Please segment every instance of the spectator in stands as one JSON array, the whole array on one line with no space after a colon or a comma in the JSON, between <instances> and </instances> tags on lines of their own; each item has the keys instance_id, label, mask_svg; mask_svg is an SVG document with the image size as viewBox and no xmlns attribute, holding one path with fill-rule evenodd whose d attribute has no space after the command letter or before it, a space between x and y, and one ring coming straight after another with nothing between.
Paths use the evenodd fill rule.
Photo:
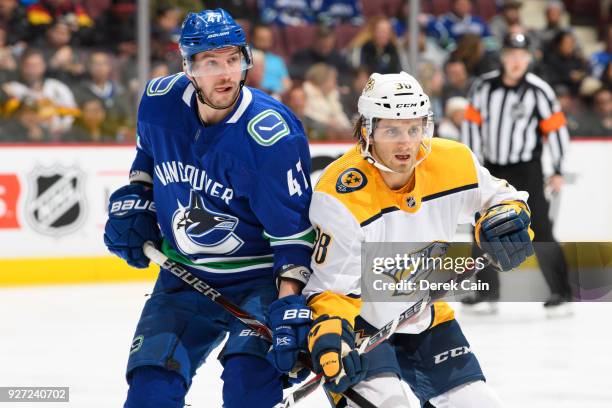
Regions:
<instances>
[{"instance_id":1,"label":"spectator in stands","mask_svg":"<svg viewBox=\"0 0 612 408\"><path fill-rule=\"evenodd\" d=\"M73 94L68 86L56 79L46 77L46 65L42 53L35 50L26 50L20 60L20 79L6 84L4 88L9 95L21 101L27 101L38 108L38 114L43 118L45 130L49 132L53 140L59 140L64 133L70 129L75 116L78 112Z\"/></svg>"},{"instance_id":2,"label":"spectator in stands","mask_svg":"<svg viewBox=\"0 0 612 408\"><path fill-rule=\"evenodd\" d=\"M418 64L429 63L439 66L443 64L448 55L447 51L442 49L433 38L427 37L425 27L421 27L419 31L418 40L418 49L419 53L418 60ZM405 71L414 73L418 72L419 66L415 67L411 67L409 62L410 38L410 30L402 30L403 33L400 38L399 43L401 65Z\"/></svg>"},{"instance_id":3,"label":"spectator in stands","mask_svg":"<svg viewBox=\"0 0 612 408\"><path fill-rule=\"evenodd\" d=\"M255 88L261 89L261 85L263 78L265 67L265 55L263 51L257 49L253 49L252 52L253 66L250 70L246 78L246 85Z\"/></svg>"},{"instance_id":4,"label":"spectator in stands","mask_svg":"<svg viewBox=\"0 0 612 408\"><path fill-rule=\"evenodd\" d=\"M29 40L27 39L29 26L25 8L18 3L18 0L0 0L0 27L4 28L6 32L6 43L11 46Z\"/></svg>"},{"instance_id":5,"label":"spectator in stands","mask_svg":"<svg viewBox=\"0 0 612 408\"><path fill-rule=\"evenodd\" d=\"M315 23L315 16L314 11L309 1L305 0L295 0L291 1L281 0L258 0L261 21L265 24L274 24L282 26L297 26Z\"/></svg>"},{"instance_id":6,"label":"spectator in stands","mask_svg":"<svg viewBox=\"0 0 612 408\"><path fill-rule=\"evenodd\" d=\"M262 89L272 94L281 94L291 86L291 80L289 76L287 68L283 59L278 55L271 52L274 40L273 33L269 26L263 25L257 25L253 28L252 35L252 43L254 48L263 51L265 55L265 64L264 73L261 85Z\"/></svg>"},{"instance_id":7,"label":"spectator in stands","mask_svg":"<svg viewBox=\"0 0 612 408\"><path fill-rule=\"evenodd\" d=\"M310 3L312 4L317 21L328 26L336 26L339 24L346 23L356 25L362 25L364 21L361 5L359 0L318 0L320 1Z\"/></svg>"},{"instance_id":8,"label":"spectator in stands","mask_svg":"<svg viewBox=\"0 0 612 408\"><path fill-rule=\"evenodd\" d=\"M580 136L605 136L612 137L612 93L610 89L602 87L595 92L590 103L578 120L579 126L577 132Z\"/></svg>"},{"instance_id":9,"label":"spectator in stands","mask_svg":"<svg viewBox=\"0 0 612 408\"><path fill-rule=\"evenodd\" d=\"M612 89L612 61L606 65L606 66L600 78L603 85L605 87L609 89Z\"/></svg>"},{"instance_id":10,"label":"spectator in stands","mask_svg":"<svg viewBox=\"0 0 612 408\"><path fill-rule=\"evenodd\" d=\"M111 135L112 133L107 130L105 121L107 116L104 106L101 100L97 98L92 98L81 103L81 113L77 118L71 130L64 136L63 140L70 142L94 142L98 143L107 142L115 142L115 138Z\"/></svg>"},{"instance_id":11,"label":"spectator in stands","mask_svg":"<svg viewBox=\"0 0 612 408\"><path fill-rule=\"evenodd\" d=\"M79 2L70 0L41 0L27 7L27 16L30 27L32 37L37 37L42 35L56 20L61 18L67 23L78 38L89 36L94 25L93 21Z\"/></svg>"},{"instance_id":12,"label":"spectator in stands","mask_svg":"<svg viewBox=\"0 0 612 408\"><path fill-rule=\"evenodd\" d=\"M612 24L608 25L606 32L605 45L604 50L594 53L591 58L591 71L594 77L601 77L604 71L612 59Z\"/></svg>"},{"instance_id":13,"label":"spectator in stands","mask_svg":"<svg viewBox=\"0 0 612 408\"><path fill-rule=\"evenodd\" d=\"M154 60L151 64L150 76L149 77L150 79L167 76L171 73L168 63L164 61L158 60Z\"/></svg>"},{"instance_id":14,"label":"spectator in stands","mask_svg":"<svg viewBox=\"0 0 612 408\"><path fill-rule=\"evenodd\" d=\"M491 33L486 23L480 17L471 15L472 7L471 0L452 0L451 12L445 14L435 19L431 19L427 25L427 34L437 39L440 45L447 49L452 48L464 35L469 34L475 35L483 39L484 43L486 49L491 50L497 49L498 45L496 40Z\"/></svg>"},{"instance_id":15,"label":"spectator in stands","mask_svg":"<svg viewBox=\"0 0 612 408\"><path fill-rule=\"evenodd\" d=\"M15 100L14 111L8 113L8 118L2 121L2 126L0 126L0 142L30 142L37 143L51 141L51 136L47 124L47 120L39 114L39 109L35 101L31 99L25 99L23 100Z\"/></svg>"},{"instance_id":16,"label":"spectator in stands","mask_svg":"<svg viewBox=\"0 0 612 408\"><path fill-rule=\"evenodd\" d=\"M587 75L588 69L587 63L578 52L574 35L568 31L559 31L552 41L550 52L544 54L541 67L544 77L551 86L562 84L567 86L573 95L577 95L581 83Z\"/></svg>"},{"instance_id":17,"label":"spectator in stands","mask_svg":"<svg viewBox=\"0 0 612 408\"><path fill-rule=\"evenodd\" d=\"M439 137L453 140L460 141L461 137L461 128L467 107L468 103L466 98L459 96L455 96L447 100L445 106L445 115L438 126L436 134Z\"/></svg>"},{"instance_id":18,"label":"spectator in stands","mask_svg":"<svg viewBox=\"0 0 612 408\"><path fill-rule=\"evenodd\" d=\"M469 89L471 85L471 81L468 75L467 70L463 61L459 59L450 59L444 64L445 82L442 89L442 104L445 105L450 98L459 96L464 98L467 97Z\"/></svg>"},{"instance_id":19,"label":"spectator in stands","mask_svg":"<svg viewBox=\"0 0 612 408\"><path fill-rule=\"evenodd\" d=\"M306 95L306 104L304 110L304 115L316 123L317 125L325 128L325 135L319 135L331 139L338 138L343 138L347 139L351 137L351 124L343 110L337 85L337 72L335 68L323 63L318 63L311 67L306 74L306 82L302 85Z\"/></svg>"},{"instance_id":20,"label":"spectator in stands","mask_svg":"<svg viewBox=\"0 0 612 408\"><path fill-rule=\"evenodd\" d=\"M181 10L177 7L165 5L161 5L156 9L155 18L155 22L152 27L151 44L152 59L165 60L169 64L171 72L179 72L182 68L182 59L178 47L178 39L180 36L180 26L182 17Z\"/></svg>"},{"instance_id":21,"label":"spectator in stands","mask_svg":"<svg viewBox=\"0 0 612 408\"><path fill-rule=\"evenodd\" d=\"M102 102L105 111L107 129L114 134L127 132L126 128L133 125L136 112L124 88L116 82L112 80L112 74L113 68L111 55L105 51L97 50L90 54L87 65L87 78L80 83L76 88L76 96L80 103L96 98Z\"/></svg>"},{"instance_id":22,"label":"spectator in stands","mask_svg":"<svg viewBox=\"0 0 612 408\"><path fill-rule=\"evenodd\" d=\"M429 96L432 110L434 116L434 120L440 120L443 115L443 107L441 98L444 81L441 69L432 64L423 64L420 68L417 74L417 78L420 84L422 85L424 93Z\"/></svg>"},{"instance_id":23,"label":"spectator in stands","mask_svg":"<svg viewBox=\"0 0 612 408\"><path fill-rule=\"evenodd\" d=\"M509 26L516 24L521 24L520 19L520 9L523 3L519 0L502 0L501 5L501 13L492 18L489 24L491 33L496 37L498 43L501 43L509 31L508 30Z\"/></svg>"},{"instance_id":24,"label":"spectator in stands","mask_svg":"<svg viewBox=\"0 0 612 408\"><path fill-rule=\"evenodd\" d=\"M12 79L16 75L17 69L17 63L15 57L14 57L12 48L7 45L6 38L6 32L4 28L0 27L0 83L2 83Z\"/></svg>"},{"instance_id":25,"label":"spectator in stands","mask_svg":"<svg viewBox=\"0 0 612 408\"><path fill-rule=\"evenodd\" d=\"M354 69L364 64L370 72L377 72L383 74L400 72L402 69L399 55L398 42L389 19L383 16L371 18L365 30L358 34L349 47L352 48L351 62Z\"/></svg>"},{"instance_id":26,"label":"spectator in stands","mask_svg":"<svg viewBox=\"0 0 612 408\"><path fill-rule=\"evenodd\" d=\"M183 16L180 8L166 4L162 4L156 8L155 17L155 23L152 28L153 34L160 33L169 41L177 43L180 36L180 28ZM177 46L176 50L178 50Z\"/></svg>"},{"instance_id":27,"label":"spectator in stands","mask_svg":"<svg viewBox=\"0 0 612 408\"><path fill-rule=\"evenodd\" d=\"M343 85L350 83L350 68L344 57L340 54L336 48L336 37L334 32L327 26L320 25L317 28L313 42L310 47L299 51L292 56L289 70L291 78L303 81L307 70L313 65L317 63L325 63L336 68L340 76L340 83Z\"/></svg>"},{"instance_id":28,"label":"spectator in stands","mask_svg":"<svg viewBox=\"0 0 612 408\"><path fill-rule=\"evenodd\" d=\"M571 136L576 136L579 128L578 117L582 106L579 99L573 97L568 87L564 85L556 85L554 90L562 110L566 118L566 125Z\"/></svg>"},{"instance_id":29,"label":"spectator in stands","mask_svg":"<svg viewBox=\"0 0 612 408\"><path fill-rule=\"evenodd\" d=\"M473 34L466 34L461 39L457 45L456 50L452 52L450 58L454 60L459 60L463 61L470 77L474 77L479 76L496 68L499 66L499 59L496 53L492 52L486 52L485 48L480 37Z\"/></svg>"},{"instance_id":30,"label":"spectator in stands","mask_svg":"<svg viewBox=\"0 0 612 408\"><path fill-rule=\"evenodd\" d=\"M99 47L107 48L110 51L122 62L131 60L135 57L137 48L136 41L136 4L135 0L112 0L111 7L95 22L98 29L94 30L93 43ZM109 39L113 39L109 43Z\"/></svg>"},{"instance_id":31,"label":"spectator in stands","mask_svg":"<svg viewBox=\"0 0 612 408\"><path fill-rule=\"evenodd\" d=\"M563 25L562 19L565 7L562 1L558 0L552 0L548 2L545 13L546 24L544 28L537 32L538 43L538 48L547 53L553 40L558 34L559 32L568 30L568 28Z\"/></svg>"},{"instance_id":32,"label":"spectator in stands","mask_svg":"<svg viewBox=\"0 0 612 408\"><path fill-rule=\"evenodd\" d=\"M348 115L349 119L352 123L358 118L359 114L357 108L358 100L371 74L371 72L365 67L358 67L351 76L352 80L351 85L347 91L341 93L341 100L344 112Z\"/></svg>"},{"instance_id":33,"label":"spectator in stands","mask_svg":"<svg viewBox=\"0 0 612 408\"><path fill-rule=\"evenodd\" d=\"M68 84L71 84L81 77L85 70L84 57L79 49L71 44L73 34L69 25L63 18L57 18L53 23L48 26L45 37L40 39L37 46L43 53L48 69L48 75L60 80Z\"/></svg>"},{"instance_id":34,"label":"spectator in stands","mask_svg":"<svg viewBox=\"0 0 612 408\"><path fill-rule=\"evenodd\" d=\"M244 21L252 21L256 19L256 17L253 13L257 8L257 2L250 0L204 0L203 2L200 0L180 0L177 5L182 8L183 14L202 9L209 9L224 8L241 26ZM191 2L196 4L190 6ZM202 7L202 3L204 3L204 7Z\"/></svg>"},{"instance_id":35,"label":"spectator in stands","mask_svg":"<svg viewBox=\"0 0 612 408\"><path fill-rule=\"evenodd\" d=\"M301 121L307 136L309 140L319 140L327 138L327 126L324 124L316 121L305 115L305 111L307 99L306 94L302 86L294 86L283 96L283 101Z\"/></svg>"}]
</instances>

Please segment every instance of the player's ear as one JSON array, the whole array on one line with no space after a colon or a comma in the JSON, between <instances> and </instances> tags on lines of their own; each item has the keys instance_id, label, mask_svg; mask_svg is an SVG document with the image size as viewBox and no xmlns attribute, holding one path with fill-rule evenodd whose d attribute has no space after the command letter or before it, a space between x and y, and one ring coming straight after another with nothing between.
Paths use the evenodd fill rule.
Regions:
<instances>
[{"instance_id":1,"label":"player's ear","mask_svg":"<svg viewBox=\"0 0 612 408\"><path fill-rule=\"evenodd\" d=\"M193 77L189 75L188 70L187 63L184 59L182 63L183 71L188 79L192 82L194 81L194 79Z\"/></svg>"}]
</instances>

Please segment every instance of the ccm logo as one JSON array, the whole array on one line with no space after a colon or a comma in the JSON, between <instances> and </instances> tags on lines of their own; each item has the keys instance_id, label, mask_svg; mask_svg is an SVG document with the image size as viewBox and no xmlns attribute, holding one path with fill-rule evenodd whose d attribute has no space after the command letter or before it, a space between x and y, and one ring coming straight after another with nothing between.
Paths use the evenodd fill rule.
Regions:
<instances>
[{"instance_id":1,"label":"ccm logo","mask_svg":"<svg viewBox=\"0 0 612 408\"><path fill-rule=\"evenodd\" d=\"M311 319L312 313L312 311L308 309L290 309L285 311L283 316L283 320L299 318L302 319Z\"/></svg>"},{"instance_id":2,"label":"ccm logo","mask_svg":"<svg viewBox=\"0 0 612 408\"><path fill-rule=\"evenodd\" d=\"M409 104L398 104L397 103L396 108L404 108L417 107L417 105L416 103L413 103Z\"/></svg>"},{"instance_id":3,"label":"ccm logo","mask_svg":"<svg viewBox=\"0 0 612 408\"><path fill-rule=\"evenodd\" d=\"M155 204L153 201L137 199L127 199L129 200L119 201L113 202L111 206L110 213L114 214L121 211L121 213L115 215L124 215L125 212L132 210L147 210L155 212Z\"/></svg>"},{"instance_id":4,"label":"ccm logo","mask_svg":"<svg viewBox=\"0 0 612 408\"><path fill-rule=\"evenodd\" d=\"M451 358L459 357L459 356L471 353L471 349L467 346L458 347L444 352L434 356L434 363L439 364Z\"/></svg>"}]
</instances>

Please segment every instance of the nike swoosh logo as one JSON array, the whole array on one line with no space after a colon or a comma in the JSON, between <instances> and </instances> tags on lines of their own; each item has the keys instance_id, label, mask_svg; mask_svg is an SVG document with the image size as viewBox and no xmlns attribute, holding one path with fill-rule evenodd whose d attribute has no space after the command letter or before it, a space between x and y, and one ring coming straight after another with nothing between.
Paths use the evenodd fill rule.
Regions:
<instances>
[{"instance_id":1,"label":"nike swoosh logo","mask_svg":"<svg viewBox=\"0 0 612 408\"><path fill-rule=\"evenodd\" d=\"M265 126L258 126L259 130L264 131L268 131L272 130L278 126L283 124L283 122L279 122L273 126L269 127Z\"/></svg>"}]
</instances>

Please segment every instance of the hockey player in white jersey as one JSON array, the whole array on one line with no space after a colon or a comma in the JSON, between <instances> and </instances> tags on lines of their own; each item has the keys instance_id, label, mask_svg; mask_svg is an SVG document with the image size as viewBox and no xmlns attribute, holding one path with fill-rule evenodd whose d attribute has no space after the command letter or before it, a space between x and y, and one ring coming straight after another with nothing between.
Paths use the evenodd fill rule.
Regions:
<instances>
[{"instance_id":1,"label":"hockey player in white jersey","mask_svg":"<svg viewBox=\"0 0 612 408\"><path fill-rule=\"evenodd\" d=\"M454 312L446 302L437 302L423 312L417 321L402 328L391 338L361 357L355 348L354 328L365 331L378 329L411 305L406 302L371 302L361 298L361 249L364 242L415 242L452 241L457 224L475 222L476 241L504 271L517 266L533 253L527 193L518 191L503 180L497 179L481 166L467 146L456 142L433 137L433 124L429 99L413 76L403 72L399 74L372 74L359 100L360 118L354 130L359 144L325 169L316 187L309 212L310 219L318 234L311 265L313 273L303 292L316 319L309 334L308 345L315 369L325 375L327 389L339 393L351 386L378 407L408 407L408 400L401 385L401 379L407 382L423 406L467 408L501 406L498 397L487 384L478 362L454 317Z\"/></svg>"}]
</instances>

